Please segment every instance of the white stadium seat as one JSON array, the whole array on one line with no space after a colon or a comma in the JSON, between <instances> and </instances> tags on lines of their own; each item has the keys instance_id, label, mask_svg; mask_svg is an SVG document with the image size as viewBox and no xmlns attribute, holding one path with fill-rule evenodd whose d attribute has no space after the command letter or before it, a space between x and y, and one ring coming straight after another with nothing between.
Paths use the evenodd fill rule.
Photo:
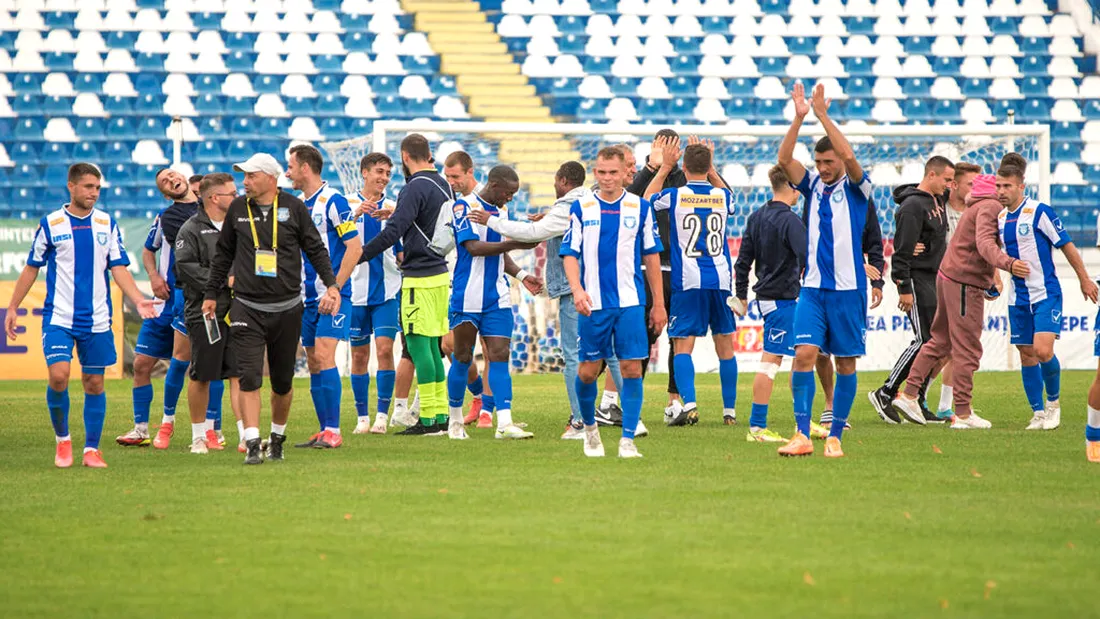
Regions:
<instances>
[{"instance_id":1,"label":"white stadium seat","mask_svg":"<svg viewBox=\"0 0 1100 619\"><path fill-rule=\"evenodd\" d=\"M1051 177L1052 184L1072 184L1074 185L1085 184L1085 180L1079 168L1075 163L1069 162L1060 162L1056 165Z\"/></svg>"},{"instance_id":2,"label":"white stadium seat","mask_svg":"<svg viewBox=\"0 0 1100 619\"><path fill-rule=\"evenodd\" d=\"M612 64L611 73L619 77L641 77L647 74L643 70L641 65L636 57L630 56L618 56Z\"/></svg>"},{"instance_id":3,"label":"white stadium seat","mask_svg":"<svg viewBox=\"0 0 1100 619\"><path fill-rule=\"evenodd\" d=\"M60 29L50 30L43 42L41 50L48 52L56 52L75 53L77 50L76 43L71 33L67 30Z\"/></svg>"},{"instance_id":4,"label":"white stadium seat","mask_svg":"<svg viewBox=\"0 0 1100 619\"><path fill-rule=\"evenodd\" d=\"M964 121L969 124L989 123L994 122L995 119L986 101L982 99L967 99L961 109L961 116Z\"/></svg>"},{"instance_id":5,"label":"white stadium seat","mask_svg":"<svg viewBox=\"0 0 1100 619\"><path fill-rule=\"evenodd\" d=\"M605 117L610 120L629 121L637 121L639 118L635 109L634 105L630 99L623 97L611 99L608 103L605 110Z\"/></svg>"},{"instance_id":6,"label":"white stadium seat","mask_svg":"<svg viewBox=\"0 0 1100 619\"><path fill-rule=\"evenodd\" d=\"M896 57L892 56L885 56L877 58L872 67L873 74L880 77L903 77L905 73L902 65Z\"/></svg>"},{"instance_id":7,"label":"white stadium seat","mask_svg":"<svg viewBox=\"0 0 1100 619\"><path fill-rule=\"evenodd\" d=\"M877 99L904 99L906 97L898 81L892 77L879 77L874 84L872 95Z\"/></svg>"},{"instance_id":8,"label":"white stadium seat","mask_svg":"<svg viewBox=\"0 0 1100 619\"><path fill-rule=\"evenodd\" d=\"M228 97L246 97L253 98L257 96L251 81L247 75L243 73L230 73L223 82L221 88L222 94Z\"/></svg>"},{"instance_id":9,"label":"white stadium seat","mask_svg":"<svg viewBox=\"0 0 1100 619\"><path fill-rule=\"evenodd\" d=\"M461 99L451 96L441 96L435 102L433 106L433 114L438 117L446 119L468 119L469 115Z\"/></svg>"},{"instance_id":10,"label":"white stadium seat","mask_svg":"<svg viewBox=\"0 0 1100 619\"><path fill-rule=\"evenodd\" d=\"M309 142L318 142L324 140L324 136L320 132L313 118L306 117L296 117L291 123L288 129L288 137L292 140L297 140Z\"/></svg>"},{"instance_id":11,"label":"white stadium seat","mask_svg":"<svg viewBox=\"0 0 1100 619\"><path fill-rule=\"evenodd\" d=\"M1019 16L1019 8L1015 0L991 0L989 4L989 14L995 16L1003 16L1014 17Z\"/></svg>"},{"instance_id":12,"label":"white stadium seat","mask_svg":"<svg viewBox=\"0 0 1100 619\"><path fill-rule=\"evenodd\" d=\"M965 34L957 16L952 16L940 15L935 18L932 24L932 30L934 35L941 36L957 37Z\"/></svg>"},{"instance_id":13,"label":"white stadium seat","mask_svg":"<svg viewBox=\"0 0 1100 619\"><path fill-rule=\"evenodd\" d=\"M941 76L935 79L931 87L930 92L931 98L938 100L963 100L966 98L962 93L958 83L953 77Z\"/></svg>"},{"instance_id":14,"label":"white stadium seat","mask_svg":"<svg viewBox=\"0 0 1100 619\"><path fill-rule=\"evenodd\" d=\"M1009 77L1016 78L1023 77L1019 69L1015 60L1008 56L995 56L990 63L990 76L995 78L998 77Z\"/></svg>"},{"instance_id":15,"label":"white stadium seat","mask_svg":"<svg viewBox=\"0 0 1100 619\"><path fill-rule=\"evenodd\" d=\"M931 50L932 56L943 57L960 57L965 55L956 37L952 36L938 36L933 43Z\"/></svg>"},{"instance_id":16,"label":"white stadium seat","mask_svg":"<svg viewBox=\"0 0 1100 619\"><path fill-rule=\"evenodd\" d=\"M811 58L805 55L794 55L788 61L786 71L788 77L798 79L815 78L820 75L817 71Z\"/></svg>"},{"instance_id":17,"label":"white stadium seat","mask_svg":"<svg viewBox=\"0 0 1100 619\"><path fill-rule=\"evenodd\" d=\"M67 74L54 72L47 75L43 81L41 88L43 94L49 96L75 96L73 86Z\"/></svg>"},{"instance_id":18,"label":"white stadium seat","mask_svg":"<svg viewBox=\"0 0 1100 619\"><path fill-rule=\"evenodd\" d=\"M637 92L638 96L643 98L662 99L667 99L671 97L666 81L660 77L654 76L647 76L642 79L638 87Z\"/></svg>"},{"instance_id":19,"label":"white stadium seat","mask_svg":"<svg viewBox=\"0 0 1100 619\"><path fill-rule=\"evenodd\" d=\"M878 15L874 2L871 0L849 0L846 4L845 11L845 15L852 17L872 17Z\"/></svg>"},{"instance_id":20,"label":"white stadium seat","mask_svg":"<svg viewBox=\"0 0 1100 619\"><path fill-rule=\"evenodd\" d=\"M128 74L119 72L120 73L110 73L105 80L102 89L104 95L111 96L136 97L137 93L132 83Z\"/></svg>"},{"instance_id":21,"label":"white stadium seat","mask_svg":"<svg viewBox=\"0 0 1100 619\"><path fill-rule=\"evenodd\" d=\"M555 59L550 74L544 77L583 77L585 74L583 67L578 59L574 55L568 54L563 54Z\"/></svg>"},{"instance_id":22,"label":"white stadium seat","mask_svg":"<svg viewBox=\"0 0 1100 619\"><path fill-rule=\"evenodd\" d=\"M1059 14L1052 17L1049 31L1051 36L1064 36L1077 37L1082 35L1073 16L1068 14ZM1037 18L1028 17L1027 19L1036 19L1040 20L1043 18ZM1021 23L1021 30L1023 26Z\"/></svg>"},{"instance_id":23,"label":"white stadium seat","mask_svg":"<svg viewBox=\"0 0 1100 619\"><path fill-rule=\"evenodd\" d=\"M897 101L888 99L881 99L876 102L872 111L872 118L879 122L889 122L898 123L905 122L906 119Z\"/></svg>"},{"instance_id":24,"label":"white stadium seat","mask_svg":"<svg viewBox=\"0 0 1100 619\"><path fill-rule=\"evenodd\" d=\"M559 50L555 37L548 35L537 35L529 39L526 48L527 54L553 57L559 55ZM592 44L590 39L589 44Z\"/></svg>"},{"instance_id":25,"label":"white stadium seat","mask_svg":"<svg viewBox=\"0 0 1100 619\"><path fill-rule=\"evenodd\" d=\"M141 165L166 165L170 163L157 141L153 140L140 140L136 144L131 156L132 161L136 164Z\"/></svg>"},{"instance_id":26,"label":"white stadium seat","mask_svg":"<svg viewBox=\"0 0 1100 619\"><path fill-rule=\"evenodd\" d=\"M884 35L878 37L874 44L874 55L878 57L891 56L891 57L902 58L907 56L903 45L896 36L888 35Z\"/></svg>"},{"instance_id":27,"label":"white stadium seat","mask_svg":"<svg viewBox=\"0 0 1100 619\"><path fill-rule=\"evenodd\" d=\"M166 115L173 117L190 117L199 116L193 105L192 98L188 96L176 95L171 95L166 98L163 110Z\"/></svg>"},{"instance_id":28,"label":"white stadium seat","mask_svg":"<svg viewBox=\"0 0 1100 619\"><path fill-rule=\"evenodd\" d=\"M1019 87L1015 80L1005 77L999 77L993 79L989 89L989 95L991 100L1004 99L1011 99L1016 100L1025 98L1020 92Z\"/></svg>"},{"instance_id":29,"label":"white stadium seat","mask_svg":"<svg viewBox=\"0 0 1100 619\"><path fill-rule=\"evenodd\" d=\"M969 12L963 19L962 30L968 36L982 36L986 37L991 36L991 32L985 17L976 16Z\"/></svg>"},{"instance_id":30,"label":"white stadium seat","mask_svg":"<svg viewBox=\"0 0 1100 619\"><path fill-rule=\"evenodd\" d=\"M1081 72L1072 57L1056 56L1051 59L1048 69L1050 76L1055 77L1081 77Z\"/></svg>"},{"instance_id":31,"label":"white stadium seat","mask_svg":"<svg viewBox=\"0 0 1100 619\"><path fill-rule=\"evenodd\" d=\"M988 0L963 0L962 5L962 15L967 16L974 16L984 18L990 14Z\"/></svg>"},{"instance_id":32,"label":"white stadium seat","mask_svg":"<svg viewBox=\"0 0 1100 619\"><path fill-rule=\"evenodd\" d=\"M341 96L348 98L373 98L373 92L365 75L347 75L341 83L340 92ZM284 96L313 96L311 95L297 94L297 90L289 92L285 81L282 90ZM298 76L288 76L287 81L289 80ZM312 85L310 85L310 92L312 92Z\"/></svg>"},{"instance_id":33,"label":"white stadium seat","mask_svg":"<svg viewBox=\"0 0 1100 619\"><path fill-rule=\"evenodd\" d=\"M721 79L713 77L705 77L701 79L696 91L696 96L701 98L722 99L727 99L731 96L725 86Z\"/></svg>"},{"instance_id":34,"label":"white stadium seat","mask_svg":"<svg viewBox=\"0 0 1100 619\"><path fill-rule=\"evenodd\" d=\"M1045 37L1052 35L1051 29L1043 18L1039 16L1028 16L1021 19L1018 32L1020 36L1027 37ZM1076 34L1076 26L1071 23L1074 33Z\"/></svg>"},{"instance_id":35,"label":"white stadium seat","mask_svg":"<svg viewBox=\"0 0 1100 619\"><path fill-rule=\"evenodd\" d=\"M1081 49L1072 36L1057 35L1053 37L1047 52L1053 56L1068 56L1079 57L1083 55Z\"/></svg>"},{"instance_id":36,"label":"white stadium seat","mask_svg":"<svg viewBox=\"0 0 1100 619\"><path fill-rule=\"evenodd\" d=\"M886 186L900 184L902 180L897 168L895 165L887 163L880 163L872 166L870 173L875 182Z\"/></svg>"},{"instance_id":37,"label":"white stadium seat","mask_svg":"<svg viewBox=\"0 0 1100 619\"><path fill-rule=\"evenodd\" d=\"M271 93L261 95L258 97L254 107L254 113L258 116L265 118L285 118L290 116L286 109L285 105L280 96L276 94Z\"/></svg>"},{"instance_id":38,"label":"white stadium seat","mask_svg":"<svg viewBox=\"0 0 1100 619\"><path fill-rule=\"evenodd\" d=\"M1083 99L1100 99L1100 76L1095 75L1091 75L1084 78L1081 82L1079 92L1079 96Z\"/></svg>"},{"instance_id":39,"label":"white stadium seat","mask_svg":"<svg viewBox=\"0 0 1100 619\"><path fill-rule=\"evenodd\" d=\"M67 118L51 118L44 129L43 134L43 138L49 142L65 142L74 143L79 141L78 137L75 132L70 122Z\"/></svg>"},{"instance_id":40,"label":"white stadium seat","mask_svg":"<svg viewBox=\"0 0 1100 619\"><path fill-rule=\"evenodd\" d=\"M578 92L579 96L589 99L612 99L614 96L603 75L586 75L578 86Z\"/></svg>"},{"instance_id":41,"label":"white stadium seat","mask_svg":"<svg viewBox=\"0 0 1100 619\"><path fill-rule=\"evenodd\" d=\"M38 52L29 50L19 50L12 62L12 69L18 72L38 73L46 71L46 65Z\"/></svg>"},{"instance_id":42,"label":"white stadium seat","mask_svg":"<svg viewBox=\"0 0 1100 619\"><path fill-rule=\"evenodd\" d=\"M966 56L960 66L960 73L970 78L984 79L990 77L990 70L984 56Z\"/></svg>"},{"instance_id":43,"label":"white stadium seat","mask_svg":"<svg viewBox=\"0 0 1100 619\"><path fill-rule=\"evenodd\" d=\"M742 164L731 163L724 166L721 173L724 179L729 183L731 187L747 187L751 185L749 174Z\"/></svg>"},{"instance_id":44,"label":"white stadium seat","mask_svg":"<svg viewBox=\"0 0 1100 619\"><path fill-rule=\"evenodd\" d=\"M965 56L970 56L987 57L992 55L991 49L988 42L984 36L968 36L964 38L962 46L962 51Z\"/></svg>"},{"instance_id":45,"label":"white stadium seat","mask_svg":"<svg viewBox=\"0 0 1100 619\"><path fill-rule=\"evenodd\" d=\"M546 15L537 15L532 17L529 26L529 33L532 35L536 33L543 34L552 34L556 36L560 34L553 17Z\"/></svg>"},{"instance_id":46,"label":"white stadium seat","mask_svg":"<svg viewBox=\"0 0 1100 619\"><path fill-rule=\"evenodd\" d=\"M923 17L931 17L933 14L932 9L928 1L929 0L908 0L903 8L903 14L908 17L912 17L916 16Z\"/></svg>"},{"instance_id":47,"label":"white stadium seat","mask_svg":"<svg viewBox=\"0 0 1100 619\"><path fill-rule=\"evenodd\" d=\"M747 56L754 57L762 55L760 48L755 37L748 35L736 35L728 43L728 51L724 52L717 52L719 56ZM712 35L716 37L722 35Z\"/></svg>"},{"instance_id":48,"label":"white stadium seat","mask_svg":"<svg viewBox=\"0 0 1100 619\"><path fill-rule=\"evenodd\" d=\"M1048 96L1055 99L1076 99L1081 96L1077 85L1072 78L1064 77L1058 77L1052 79L1048 92Z\"/></svg>"},{"instance_id":49,"label":"white stadium seat","mask_svg":"<svg viewBox=\"0 0 1100 619\"><path fill-rule=\"evenodd\" d=\"M645 41L642 55L657 55L669 57L676 55L674 48L668 38L663 35L650 35Z\"/></svg>"},{"instance_id":50,"label":"white stadium seat","mask_svg":"<svg viewBox=\"0 0 1100 619\"><path fill-rule=\"evenodd\" d=\"M726 117L723 107L719 100L706 98L708 99L700 99L697 103L693 111L695 118L703 122L717 122L724 121Z\"/></svg>"},{"instance_id":51,"label":"white stadium seat","mask_svg":"<svg viewBox=\"0 0 1100 619\"><path fill-rule=\"evenodd\" d=\"M853 57L872 58L878 56L875 44L871 42L869 37L865 35L854 35L849 37L844 47L842 52L837 55L844 57ZM824 50L820 50L819 53L824 53Z\"/></svg>"},{"instance_id":52,"label":"white stadium seat","mask_svg":"<svg viewBox=\"0 0 1100 619\"><path fill-rule=\"evenodd\" d=\"M779 78L774 76L766 76L758 80L753 92L754 96L759 99L769 99L774 100L783 99L789 97L789 93Z\"/></svg>"},{"instance_id":53,"label":"white stadium seat","mask_svg":"<svg viewBox=\"0 0 1100 619\"><path fill-rule=\"evenodd\" d=\"M884 35L893 36L905 36L907 31L905 26L901 22L898 16L893 14L883 14L876 22L874 28L875 34L880 36Z\"/></svg>"},{"instance_id":54,"label":"white stadium seat","mask_svg":"<svg viewBox=\"0 0 1100 619\"><path fill-rule=\"evenodd\" d=\"M527 23L521 16L513 14L508 14L503 16L497 27L497 33L503 37L525 37L529 36Z\"/></svg>"},{"instance_id":55,"label":"white stadium seat","mask_svg":"<svg viewBox=\"0 0 1100 619\"><path fill-rule=\"evenodd\" d=\"M1051 110L1051 119L1056 122L1083 122L1085 119L1078 105L1074 100L1068 99L1062 99L1056 101Z\"/></svg>"}]
</instances>

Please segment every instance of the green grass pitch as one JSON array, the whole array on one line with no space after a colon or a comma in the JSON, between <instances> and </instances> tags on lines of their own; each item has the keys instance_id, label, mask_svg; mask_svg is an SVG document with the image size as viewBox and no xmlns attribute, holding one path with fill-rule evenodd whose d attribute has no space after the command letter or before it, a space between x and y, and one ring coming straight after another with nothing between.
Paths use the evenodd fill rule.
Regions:
<instances>
[{"instance_id":1,"label":"green grass pitch","mask_svg":"<svg viewBox=\"0 0 1100 619\"><path fill-rule=\"evenodd\" d=\"M517 376L514 416L529 423L537 439L521 442L495 441L488 430L474 430L466 443L431 437L351 436L339 451L288 450L287 461L245 468L235 450L192 457L185 415L169 451L117 447L112 439L131 424L129 382L109 381L104 453L110 469L56 469L42 382L0 382L0 615L7 617L705 617L734 616L885 617L970 616L1085 617L1100 615L1100 466L1085 462L1083 428L1088 371L1064 374L1063 425L1057 432L1025 433L1028 415L1017 373L978 375L976 407L995 424L992 431L952 432L943 427L885 426L864 396L884 375L864 372L842 460L809 459L781 460L770 445L745 443L746 426L722 427L717 376L700 377L702 422L696 427L669 429L661 421L663 377L648 381L644 416L652 435L638 440L644 460L620 461L614 457L618 432L603 430L610 458L584 459L579 442L558 440L567 407L560 376ZM292 442L316 427L305 382L299 381L289 433ZM789 389L779 386L770 425L786 433L792 425ZM82 442L81 395L75 394L71 422L77 455ZM741 423L748 421L750 376L741 376ZM344 429L355 424L345 383ZM230 420L226 431L233 448L237 433Z\"/></svg>"}]
</instances>

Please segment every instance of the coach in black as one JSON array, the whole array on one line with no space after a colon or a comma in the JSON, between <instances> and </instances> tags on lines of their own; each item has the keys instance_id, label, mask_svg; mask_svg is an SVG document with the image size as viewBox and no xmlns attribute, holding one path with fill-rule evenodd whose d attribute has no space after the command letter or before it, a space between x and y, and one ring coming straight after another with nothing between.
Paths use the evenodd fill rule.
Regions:
<instances>
[{"instance_id":1,"label":"coach in black","mask_svg":"<svg viewBox=\"0 0 1100 619\"><path fill-rule=\"evenodd\" d=\"M176 280L184 295L184 318L191 346L191 359L189 372L188 401L192 425L191 453L204 454L210 449L223 449L215 434L205 432L205 419L208 406L210 381L230 379L230 403L235 414L239 415L237 396L239 392L235 354L228 346L229 336L227 318L232 297L229 288L220 289L217 296L215 313L208 329L202 311L204 292L208 282L208 274L216 252L216 245L230 204L237 194L233 177L225 172L206 175L200 185L201 204L198 212L181 226L176 237L175 252Z\"/></svg>"},{"instance_id":2,"label":"coach in black","mask_svg":"<svg viewBox=\"0 0 1100 619\"><path fill-rule=\"evenodd\" d=\"M908 376L922 345L930 339L930 330L937 306L936 277L946 248L947 222L945 193L954 179L954 164L943 156L934 156L926 162L923 178L919 184L900 185L894 191L894 199L898 206L895 216L894 254L892 260L892 278L899 292L899 309L908 313L914 336L912 343L902 353L884 384L867 395L882 419L891 424L901 423L901 417L891 404ZM925 407L925 393L930 377L926 377L919 398L923 421L929 423L943 423L941 419ZM923 245L923 251L917 252L918 243Z\"/></svg>"},{"instance_id":3,"label":"coach in black","mask_svg":"<svg viewBox=\"0 0 1100 619\"><path fill-rule=\"evenodd\" d=\"M262 464L258 425L265 345L272 389L272 422L267 459L282 460L286 426L292 400L292 382L301 328L302 254L307 257L328 289L317 305L320 313L329 314L339 307L340 296L327 251L304 203L298 198L278 189L277 180L283 171L273 156L261 153L235 166L233 170L245 173L246 197L235 198L230 206L216 246L216 253L205 289L202 310L204 316L216 316L218 294L227 286L227 278L231 268L234 274L234 298L230 310L230 344L236 357L240 379L240 405L245 427L246 464Z\"/></svg>"}]
</instances>

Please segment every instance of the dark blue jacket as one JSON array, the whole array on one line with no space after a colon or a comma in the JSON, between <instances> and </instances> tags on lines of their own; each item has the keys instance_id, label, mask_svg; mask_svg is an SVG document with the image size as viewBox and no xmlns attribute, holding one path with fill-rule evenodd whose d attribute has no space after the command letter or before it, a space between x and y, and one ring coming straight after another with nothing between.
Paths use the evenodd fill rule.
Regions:
<instances>
[{"instance_id":1,"label":"dark blue jacket","mask_svg":"<svg viewBox=\"0 0 1100 619\"><path fill-rule=\"evenodd\" d=\"M400 267L404 277L427 277L446 273L448 269L446 258L429 249L429 242L435 228L440 207L446 202L454 199L453 191L445 179L433 169L415 173L408 179L398 195L395 208L386 225L373 239L364 246L359 263L368 262L401 240L404 254Z\"/></svg>"},{"instance_id":2,"label":"dark blue jacket","mask_svg":"<svg viewBox=\"0 0 1100 619\"><path fill-rule=\"evenodd\" d=\"M770 300L792 300L798 298L800 290L800 279L806 260L807 243L806 230L801 218L785 202L769 201L765 206L750 214L743 233L741 246L734 268L736 275L736 297L747 300L749 273L755 263L756 284L753 289L757 299Z\"/></svg>"}]
</instances>

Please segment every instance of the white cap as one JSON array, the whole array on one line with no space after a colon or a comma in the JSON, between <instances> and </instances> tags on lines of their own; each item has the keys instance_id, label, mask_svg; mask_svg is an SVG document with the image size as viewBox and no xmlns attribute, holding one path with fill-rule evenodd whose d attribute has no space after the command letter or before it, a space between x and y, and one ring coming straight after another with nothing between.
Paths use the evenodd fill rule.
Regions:
<instances>
[{"instance_id":1,"label":"white cap","mask_svg":"<svg viewBox=\"0 0 1100 619\"><path fill-rule=\"evenodd\" d=\"M277 178L281 176L283 171L277 160L272 155L264 153L256 153L250 157L247 161L233 165L233 171L248 173L251 172L260 172L274 176Z\"/></svg>"}]
</instances>

